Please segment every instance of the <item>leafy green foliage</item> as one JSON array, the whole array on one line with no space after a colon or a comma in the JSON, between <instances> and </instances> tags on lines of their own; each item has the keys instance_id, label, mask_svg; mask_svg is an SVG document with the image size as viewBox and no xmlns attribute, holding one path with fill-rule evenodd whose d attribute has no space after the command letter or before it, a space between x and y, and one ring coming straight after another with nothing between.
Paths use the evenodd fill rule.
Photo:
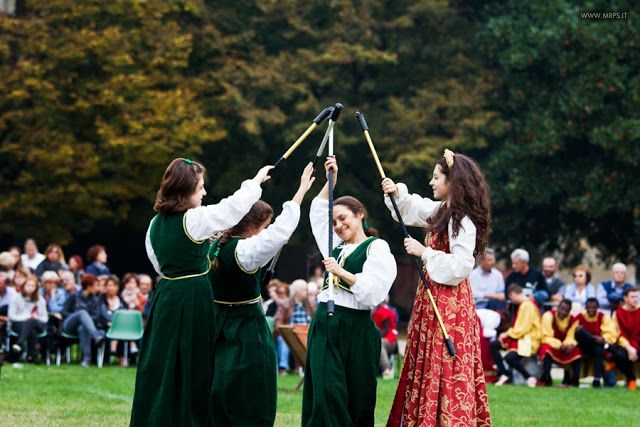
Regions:
<instances>
[{"instance_id":1,"label":"leafy green foliage","mask_svg":"<svg viewBox=\"0 0 640 427\"><path fill-rule=\"evenodd\" d=\"M58 1L30 3L26 16L16 19L0 17L0 164L3 170L0 186L1 233L32 234L42 239L68 243L73 231L88 226L96 219L108 218L119 220L127 219L131 202L138 198L154 200L154 185L167 163L175 156L200 152L201 143L218 139L224 134L213 119L204 115L195 100L196 94L181 74L187 70L192 46L192 35L182 30L180 20L195 4L191 2L172 3L119 0L107 2Z\"/></svg>"},{"instance_id":2,"label":"leafy green foliage","mask_svg":"<svg viewBox=\"0 0 640 427\"><path fill-rule=\"evenodd\" d=\"M640 41L638 23L631 19L609 20L582 20L581 11L631 11L629 3L624 1L564 2L485 2L483 12L485 23L478 37L480 55L503 77L499 110L511 122L511 130L502 143L487 152L487 171L492 187L495 207L495 238L502 244L548 250L560 249L574 261L579 260L583 241L599 249L605 257L616 257L628 261L637 253L640 236L640 189L637 178L640 155L640 121L638 117L640 81Z\"/></svg>"}]
</instances>

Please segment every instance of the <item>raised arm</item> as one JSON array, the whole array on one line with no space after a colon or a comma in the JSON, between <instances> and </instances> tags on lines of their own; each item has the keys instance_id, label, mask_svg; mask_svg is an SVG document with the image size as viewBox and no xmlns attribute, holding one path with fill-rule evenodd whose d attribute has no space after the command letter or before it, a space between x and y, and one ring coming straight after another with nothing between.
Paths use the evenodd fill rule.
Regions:
<instances>
[{"instance_id":1,"label":"raised arm","mask_svg":"<svg viewBox=\"0 0 640 427\"><path fill-rule=\"evenodd\" d=\"M270 166L264 166L253 179L244 181L239 189L231 196L222 200L216 204L189 209L185 215L185 227L188 234L195 240L199 241L209 238L217 232L231 228L239 222L249 211L255 202L258 201L262 193L261 183L270 179L269 172L274 167Z\"/></svg>"},{"instance_id":2,"label":"raised arm","mask_svg":"<svg viewBox=\"0 0 640 427\"><path fill-rule=\"evenodd\" d=\"M307 193L315 179L312 177L313 169L311 162L305 168L301 177L300 185L292 200L284 203L282 212L276 219L274 223L263 230L258 234L249 238L241 240L236 247L236 255L241 267L246 271L254 271L268 262L289 239L297 227L300 217L300 206L306 193Z\"/></svg>"},{"instance_id":3,"label":"raised arm","mask_svg":"<svg viewBox=\"0 0 640 427\"><path fill-rule=\"evenodd\" d=\"M385 178L382 182L382 187L385 198L385 204L391 212L393 218L398 221L397 216L393 208L389 195L393 195L403 220L407 226L418 226L422 227L427 225L427 219L434 214L442 202L434 201L428 198L424 198L417 194L409 194L408 190L406 185L401 183L396 184L389 178Z\"/></svg>"}]
</instances>

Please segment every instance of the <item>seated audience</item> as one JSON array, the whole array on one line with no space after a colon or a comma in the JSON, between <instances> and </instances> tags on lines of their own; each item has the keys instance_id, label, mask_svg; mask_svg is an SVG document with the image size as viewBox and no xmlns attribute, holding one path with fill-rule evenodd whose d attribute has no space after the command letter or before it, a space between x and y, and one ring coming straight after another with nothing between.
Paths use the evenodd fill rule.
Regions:
<instances>
[{"instance_id":1,"label":"seated audience","mask_svg":"<svg viewBox=\"0 0 640 427\"><path fill-rule=\"evenodd\" d=\"M106 249L101 245L94 245L89 248L87 254L87 260L89 265L87 266L85 271L96 276L97 277L105 275L107 276L111 274L109 269L106 264L107 260L107 256Z\"/></svg>"},{"instance_id":2,"label":"seated audience","mask_svg":"<svg viewBox=\"0 0 640 427\"><path fill-rule=\"evenodd\" d=\"M9 284L8 274L4 271L0 271L0 338L4 339L5 334L6 330L6 326L8 322L8 314L9 304L16 292L12 287L8 286Z\"/></svg>"},{"instance_id":3,"label":"seated audience","mask_svg":"<svg viewBox=\"0 0 640 427\"><path fill-rule=\"evenodd\" d=\"M63 287L67 293L69 295L79 291L82 289L80 285L76 283L76 277L73 272L69 271L62 271L60 274L60 279Z\"/></svg>"},{"instance_id":4,"label":"seated audience","mask_svg":"<svg viewBox=\"0 0 640 427\"><path fill-rule=\"evenodd\" d=\"M615 263L612 267L611 273L612 275L612 280L600 283L597 290L597 296L601 310L609 311L612 313L622 305L623 293L627 288L634 286L629 283L625 282L627 268L625 264L621 263Z\"/></svg>"},{"instance_id":5,"label":"seated audience","mask_svg":"<svg viewBox=\"0 0 640 427\"><path fill-rule=\"evenodd\" d=\"M545 278L539 270L529 266L529 253L523 249L516 249L511 253L512 266L513 270L506 278L505 283L510 284L518 284L522 289L525 296L533 296L540 308L549 298L549 292L547 286L547 282Z\"/></svg>"},{"instance_id":6,"label":"seated audience","mask_svg":"<svg viewBox=\"0 0 640 427\"><path fill-rule=\"evenodd\" d=\"M594 362L594 379L592 384L594 388L598 388L602 385L600 382L603 374L604 360L604 352L605 348L616 342L617 338L614 325L610 317L599 310L599 304L596 298L591 297L585 302L586 309L581 313L577 317L579 324L575 334L575 337L582 354L593 356Z\"/></svg>"},{"instance_id":7,"label":"seated audience","mask_svg":"<svg viewBox=\"0 0 640 427\"><path fill-rule=\"evenodd\" d=\"M558 265L557 261L553 256L548 256L543 259L542 264L542 273L546 280L547 284L548 291L550 296L549 301L560 302L563 298L560 290L565 284L557 275Z\"/></svg>"},{"instance_id":8,"label":"seated audience","mask_svg":"<svg viewBox=\"0 0 640 427\"><path fill-rule=\"evenodd\" d=\"M106 280L105 287L106 293L101 296L102 308L102 317L106 323L104 328L107 329L111 326L114 312L121 309L127 309L127 304L119 294L120 292L120 282L117 276L112 275ZM119 365L122 367L127 366L124 357L123 345L115 340L110 340L108 344L109 355L118 355L119 359Z\"/></svg>"},{"instance_id":9,"label":"seated audience","mask_svg":"<svg viewBox=\"0 0 640 427\"><path fill-rule=\"evenodd\" d=\"M277 299L277 294L276 292L278 285L284 283L277 279L271 279L266 287L269 298L263 302L263 311L265 312L265 316L273 317L275 314L278 306Z\"/></svg>"},{"instance_id":10,"label":"seated audience","mask_svg":"<svg viewBox=\"0 0 640 427\"><path fill-rule=\"evenodd\" d=\"M34 273L39 264L45 259L44 255L38 252L38 248L34 239L29 238L25 241L24 248L24 252L21 256L21 263L24 268L29 270L30 272Z\"/></svg>"},{"instance_id":11,"label":"seated audience","mask_svg":"<svg viewBox=\"0 0 640 427\"><path fill-rule=\"evenodd\" d=\"M15 266L14 268L22 267L21 258L21 251L19 247L17 246L12 246L7 250L14 256L15 262Z\"/></svg>"},{"instance_id":12,"label":"seated audience","mask_svg":"<svg viewBox=\"0 0 640 427\"><path fill-rule=\"evenodd\" d=\"M138 302L135 308L143 313L150 296L153 289L153 282L150 276L146 274L138 274L139 284L139 288L140 292L138 298Z\"/></svg>"},{"instance_id":13,"label":"seated audience","mask_svg":"<svg viewBox=\"0 0 640 427\"><path fill-rule=\"evenodd\" d=\"M59 244L49 244L45 250L45 258L37 267L35 271L35 275L40 279L45 271L52 271L57 273L61 270L68 270L62 249Z\"/></svg>"},{"instance_id":14,"label":"seated audience","mask_svg":"<svg viewBox=\"0 0 640 427\"><path fill-rule=\"evenodd\" d=\"M139 279L137 275L133 273L126 273L122 281L123 289L120 295L129 310L137 310L140 306L141 300L143 300L142 309L139 311L144 311L144 305L148 298L140 296L139 283ZM138 354L138 347L136 341L131 341L129 346L131 354Z\"/></svg>"},{"instance_id":15,"label":"seated audience","mask_svg":"<svg viewBox=\"0 0 640 427\"><path fill-rule=\"evenodd\" d=\"M100 296L104 295L106 292L106 283L110 275L101 275L97 277L96 288L96 293L99 297Z\"/></svg>"},{"instance_id":16,"label":"seated audience","mask_svg":"<svg viewBox=\"0 0 640 427\"><path fill-rule=\"evenodd\" d=\"M64 306L62 313L63 319L63 332L73 335L78 335L82 351L82 359L81 366L85 367L89 366L91 359L91 347L92 341L97 346L101 344L104 340L104 331L99 330L96 326L104 322L102 318L101 302L99 298L96 294L96 288L97 278L93 275L88 273L83 276L81 283L82 291L70 295Z\"/></svg>"},{"instance_id":17,"label":"seated audience","mask_svg":"<svg viewBox=\"0 0 640 427\"><path fill-rule=\"evenodd\" d=\"M84 264L81 255L72 255L69 259L68 267L70 271L74 274L75 278L75 282L79 284L81 280L83 274L85 273L84 268Z\"/></svg>"},{"instance_id":18,"label":"seated audience","mask_svg":"<svg viewBox=\"0 0 640 427\"><path fill-rule=\"evenodd\" d=\"M395 314L390 308L388 303L389 297L388 294L384 301L375 308L372 318L381 332L381 352L379 368L382 373L383 379L391 379L392 375L391 373L390 356L398 352L398 345L397 340L398 332L396 326L396 319ZM317 287L314 282L313 285Z\"/></svg>"},{"instance_id":19,"label":"seated audience","mask_svg":"<svg viewBox=\"0 0 640 427\"><path fill-rule=\"evenodd\" d=\"M134 311L137 307L139 302L138 298L140 293L139 286L139 279L137 275L133 273L126 273L123 278L122 282L123 286L123 289L120 295L127 305L127 308ZM146 304L146 298L145 301Z\"/></svg>"},{"instance_id":20,"label":"seated audience","mask_svg":"<svg viewBox=\"0 0 640 427\"><path fill-rule=\"evenodd\" d=\"M19 293L27 278L32 275L22 267L19 267L15 270L13 280L11 281L11 285L17 293L18 291Z\"/></svg>"},{"instance_id":21,"label":"seated audience","mask_svg":"<svg viewBox=\"0 0 640 427\"><path fill-rule=\"evenodd\" d=\"M596 297L596 288L590 283L591 279L591 272L586 266L580 265L575 267L572 272L574 283L568 284L564 286L563 294L563 298L572 301L572 303L578 303L581 305L581 309L584 309L587 299Z\"/></svg>"},{"instance_id":22,"label":"seated audience","mask_svg":"<svg viewBox=\"0 0 640 427\"><path fill-rule=\"evenodd\" d=\"M319 287L316 281L309 281L308 283L307 298L310 304L314 304L317 305L318 303L317 297L320 292L321 292L321 287Z\"/></svg>"},{"instance_id":23,"label":"seated audience","mask_svg":"<svg viewBox=\"0 0 640 427\"><path fill-rule=\"evenodd\" d=\"M544 313L541 320L542 336L539 357L543 362L543 372L540 382L547 386L552 386L551 367L553 361L560 364L571 364L572 372L570 376L565 373L565 377L563 381L563 386L573 386L577 387L579 383L581 360L581 354L575 339L575 332L579 324L578 320L574 317L570 315L572 304L570 300L564 299L559 304L557 309Z\"/></svg>"},{"instance_id":24,"label":"seated audience","mask_svg":"<svg viewBox=\"0 0 640 427\"><path fill-rule=\"evenodd\" d=\"M512 325L506 332L500 333L496 341L491 342L490 349L500 377L496 383L497 386L501 386L511 381L508 370L504 365L500 350L504 349L508 352L504 358L508 365L519 372L526 380L528 387L536 387L537 379L528 372L522 364L523 357L529 357L535 355L540 345L541 334L540 317L540 310L533 297L525 295L521 287L516 284L510 284L507 289L506 294L512 304L516 306L516 311L512 321Z\"/></svg>"},{"instance_id":25,"label":"seated audience","mask_svg":"<svg viewBox=\"0 0 640 427\"><path fill-rule=\"evenodd\" d=\"M616 345L611 348L617 369L626 376L628 389L631 390L636 390L636 378L633 368L633 364L637 363L639 359L638 354L640 351L640 308L638 304L638 289L634 287L626 288L623 294L623 305L615 311L613 317L613 322L618 334L618 340Z\"/></svg>"},{"instance_id":26,"label":"seated audience","mask_svg":"<svg viewBox=\"0 0 640 427\"><path fill-rule=\"evenodd\" d=\"M470 273L469 279L477 309L503 309L505 305L505 286L503 274L499 270L495 268L495 255L493 249L487 248L483 254L479 258L478 266Z\"/></svg>"},{"instance_id":27,"label":"seated audience","mask_svg":"<svg viewBox=\"0 0 640 427\"><path fill-rule=\"evenodd\" d=\"M0 252L0 271L7 272L9 280L12 280L14 275L14 268L16 264L14 256L10 252L6 251L4 252Z\"/></svg>"},{"instance_id":28,"label":"seated audience","mask_svg":"<svg viewBox=\"0 0 640 427\"><path fill-rule=\"evenodd\" d=\"M56 317L61 318L61 312L67 299L66 291L59 284L59 277L57 273L53 271L45 271L42 276L43 287L40 289L41 293L45 300L48 312L57 316Z\"/></svg>"},{"instance_id":29,"label":"seated audience","mask_svg":"<svg viewBox=\"0 0 640 427\"><path fill-rule=\"evenodd\" d=\"M9 305L8 316L11 323L11 329L19 335L15 343L12 347L12 351L16 356L20 354L26 341L27 344L27 362L31 363L35 362L37 355L36 348L37 336L44 331L47 325L48 317L46 307L46 303L38 291L39 283L37 277L29 277L22 288L20 293L15 294Z\"/></svg>"},{"instance_id":30,"label":"seated audience","mask_svg":"<svg viewBox=\"0 0 640 427\"><path fill-rule=\"evenodd\" d=\"M310 304L307 298L307 281L302 279L298 279L291 283L291 291L292 295L289 299L284 299L278 302L278 307L274 317L274 332L277 331L279 326L288 324L297 325L309 325L314 314L317 308L317 305ZM289 366L289 359L290 351L282 337L278 335L278 365L280 374L285 374Z\"/></svg>"}]
</instances>

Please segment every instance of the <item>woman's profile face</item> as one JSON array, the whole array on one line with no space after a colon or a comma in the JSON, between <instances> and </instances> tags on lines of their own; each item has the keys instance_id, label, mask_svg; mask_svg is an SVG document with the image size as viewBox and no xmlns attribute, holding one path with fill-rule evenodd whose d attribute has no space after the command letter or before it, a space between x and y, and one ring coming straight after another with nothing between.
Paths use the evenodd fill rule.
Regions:
<instances>
[{"instance_id":1,"label":"woman's profile face","mask_svg":"<svg viewBox=\"0 0 640 427\"><path fill-rule=\"evenodd\" d=\"M199 207L202 205L202 199L207 193L204 187L204 180L202 175L199 175L198 179L198 183L196 187L196 191L191 195L190 199L190 203L192 208Z\"/></svg>"},{"instance_id":2,"label":"woman's profile face","mask_svg":"<svg viewBox=\"0 0 640 427\"><path fill-rule=\"evenodd\" d=\"M429 184L433 190L433 195L434 199L445 201L448 201L449 197L449 184L444 173L443 173L440 165L436 165L434 169L433 176Z\"/></svg>"}]
</instances>

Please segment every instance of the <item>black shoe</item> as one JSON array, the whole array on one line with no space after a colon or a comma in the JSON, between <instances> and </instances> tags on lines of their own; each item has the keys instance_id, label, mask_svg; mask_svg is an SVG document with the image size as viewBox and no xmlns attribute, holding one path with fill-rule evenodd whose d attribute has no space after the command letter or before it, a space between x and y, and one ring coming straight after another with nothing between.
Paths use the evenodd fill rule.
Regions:
<instances>
[{"instance_id":1,"label":"black shoe","mask_svg":"<svg viewBox=\"0 0 640 427\"><path fill-rule=\"evenodd\" d=\"M600 379L594 379L592 383L592 387L595 388L600 388L601 386Z\"/></svg>"}]
</instances>

